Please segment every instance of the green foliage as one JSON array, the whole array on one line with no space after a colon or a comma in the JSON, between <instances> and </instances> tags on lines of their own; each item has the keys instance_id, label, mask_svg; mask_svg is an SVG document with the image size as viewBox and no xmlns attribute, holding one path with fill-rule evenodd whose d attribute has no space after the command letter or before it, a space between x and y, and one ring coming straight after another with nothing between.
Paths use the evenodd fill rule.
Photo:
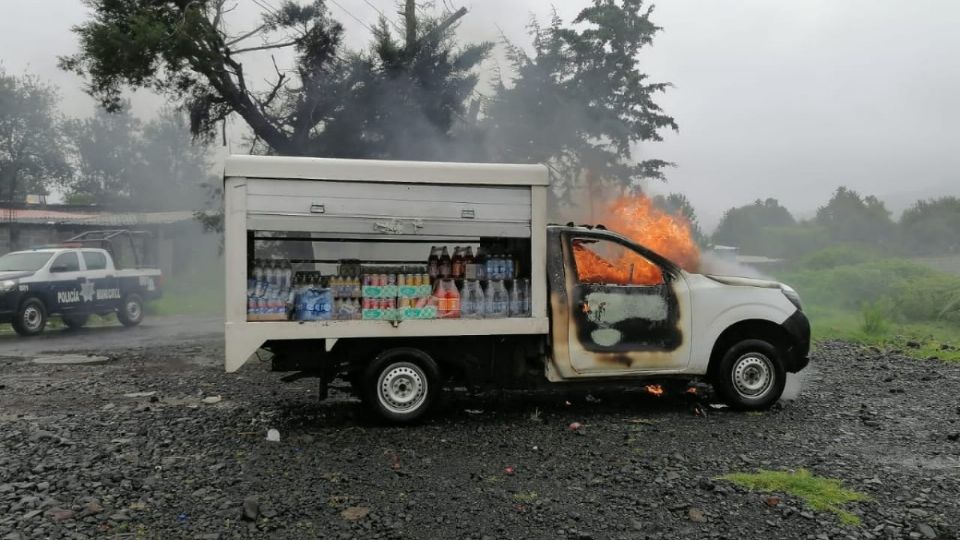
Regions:
<instances>
[{"instance_id":1,"label":"green foliage","mask_svg":"<svg viewBox=\"0 0 960 540\"><path fill-rule=\"evenodd\" d=\"M54 88L29 75L19 77L8 75L0 68L0 201L24 202L25 196L31 194L46 195L54 182L70 175L70 168L63 150L60 128L60 116L57 109L58 95Z\"/></svg>"},{"instance_id":2,"label":"green foliage","mask_svg":"<svg viewBox=\"0 0 960 540\"><path fill-rule=\"evenodd\" d=\"M748 489L757 491L783 493L798 497L815 510L832 512L838 516L841 522L847 525L860 525L860 518L840 507L847 503L867 500L870 498L865 494L844 488L840 480L815 476L805 469L800 469L794 472L761 470L755 473L734 473L719 477Z\"/></svg>"},{"instance_id":3,"label":"green foliage","mask_svg":"<svg viewBox=\"0 0 960 540\"><path fill-rule=\"evenodd\" d=\"M71 145L75 174L64 182L67 201L141 210L198 209L205 199L203 182L211 181L205 146L191 140L188 124L183 114L173 109L162 109L156 118L144 124L134 117L125 108L111 113L99 108L91 118L71 120L65 123L65 134Z\"/></svg>"},{"instance_id":4,"label":"green foliage","mask_svg":"<svg viewBox=\"0 0 960 540\"><path fill-rule=\"evenodd\" d=\"M795 225L795 220L788 210L775 199L769 198L763 201L758 199L753 204L732 208L727 210L713 235L713 242L717 244L738 246L743 254L779 255L769 250L770 242L765 235L766 230L773 227L782 228Z\"/></svg>"},{"instance_id":5,"label":"green foliage","mask_svg":"<svg viewBox=\"0 0 960 540\"><path fill-rule=\"evenodd\" d=\"M699 224L695 209L686 196L680 193L672 193L666 196L657 195L653 200L654 205L668 213L680 216L688 222L694 239L698 245L703 246L707 245L707 240Z\"/></svg>"},{"instance_id":6,"label":"green foliage","mask_svg":"<svg viewBox=\"0 0 960 540\"><path fill-rule=\"evenodd\" d=\"M896 311L901 318L908 321L925 321L942 320L960 323L960 277L952 275L939 273L935 273L913 280L909 280L898 288L891 296L895 306Z\"/></svg>"},{"instance_id":7,"label":"green foliage","mask_svg":"<svg viewBox=\"0 0 960 540\"><path fill-rule=\"evenodd\" d=\"M812 270L827 270L842 266L855 265L873 261L880 258L880 254L873 248L848 245L834 245L805 255L795 262L795 267Z\"/></svg>"},{"instance_id":8,"label":"green foliage","mask_svg":"<svg viewBox=\"0 0 960 540\"><path fill-rule=\"evenodd\" d=\"M880 244L892 240L895 234L895 225L883 202L871 195L863 198L858 192L840 186L826 205L818 209L816 222L826 228L835 242L857 242L871 244Z\"/></svg>"},{"instance_id":9,"label":"green foliage","mask_svg":"<svg viewBox=\"0 0 960 540\"><path fill-rule=\"evenodd\" d=\"M865 334L872 336L877 336L886 334L890 328L888 315L890 311L890 301L879 300L871 303L865 303L861 309L862 320L861 329Z\"/></svg>"},{"instance_id":10,"label":"green foliage","mask_svg":"<svg viewBox=\"0 0 960 540\"><path fill-rule=\"evenodd\" d=\"M943 255L960 253L960 200L956 197L941 197L943 198L917 201L914 206L904 212L900 220L900 229L905 248L909 253L931 255Z\"/></svg>"},{"instance_id":11,"label":"green foliage","mask_svg":"<svg viewBox=\"0 0 960 540\"><path fill-rule=\"evenodd\" d=\"M673 118L663 113L653 98L668 88L668 83L650 83L640 67L638 55L660 29L651 20L652 6L645 6L643 0L595 0L566 26L556 13L548 26L542 27L536 20L529 24L534 48L529 53L521 47L507 43L507 53L515 74L509 81L500 81L485 110L485 137L494 161L537 163L547 163L552 167L555 192L568 203L579 186L598 191L604 186L618 189L634 189L638 180L646 178L663 179L662 169L670 164L655 158L633 163L631 146L640 142L661 140L660 129L678 129Z\"/></svg>"},{"instance_id":12,"label":"green foliage","mask_svg":"<svg viewBox=\"0 0 960 540\"><path fill-rule=\"evenodd\" d=\"M784 273L781 278L796 288L806 302L819 305L849 309L858 311L866 304L874 302L882 298L892 298L912 281L936 274L934 270L904 260L892 259L865 262L861 264L839 266L825 270L803 270Z\"/></svg>"}]
</instances>

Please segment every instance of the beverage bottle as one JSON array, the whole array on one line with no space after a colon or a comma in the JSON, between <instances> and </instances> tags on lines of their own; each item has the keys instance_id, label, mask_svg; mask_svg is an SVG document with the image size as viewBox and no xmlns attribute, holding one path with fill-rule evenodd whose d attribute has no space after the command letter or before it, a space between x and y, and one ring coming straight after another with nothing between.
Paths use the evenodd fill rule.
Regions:
<instances>
[{"instance_id":1,"label":"beverage bottle","mask_svg":"<svg viewBox=\"0 0 960 540\"><path fill-rule=\"evenodd\" d=\"M486 258L485 269L485 276L487 280L492 280L497 279L497 265L496 256L492 253Z\"/></svg>"},{"instance_id":2,"label":"beverage bottle","mask_svg":"<svg viewBox=\"0 0 960 540\"><path fill-rule=\"evenodd\" d=\"M479 282L475 280L465 280L461 297L461 310L463 318L467 318L478 319L484 317L484 296Z\"/></svg>"},{"instance_id":3,"label":"beverage bottle","mask_svg":"<svg viewBox=\"0 0 960 540\"><path fill-rule=\"evenodd\" d=\"M446 246L443 246L441 254L439 260L439 277L444 278L450 278L452 271L452 261Z\"/></svg>"},{"instance_id":4,"label":"beverage bottle","mask_svg":"<svg viewBox=\"0 0 960 540\"><path fill-rule=\"evenodd\" d=\"M430 254L428 260L428 273L431 278L436 278L439 274L439 248L432 245Z\"/></svg>"},{"instance_id":5,"label":"beverage bottle","mask_svg":"<svg viewBox=\"0 0 960 540\"><path fill-rule=\"evenodd\" d=\"M527 317L531 316L531 292L530 288L531 284L529 279L521 279L521 292L522 312L523 316Z\"/></svg>"},{"instance_id":6,"label":"beverage bottle","mask_svg":"<svg viewBox=\"0 0 960 540\"><path fill-rule=\"evenodd\" d=\"M263 280L267 285L271 285L275 283L275 270L273 264L273 262L268 260L269 261L265 261L263 269Z\"/></svg>"},{"instance_id":7,"label":"beverage bottle","mask_svg":"<svg viewBox=\"0 0 960 540\"><path fill-rule=\"evenodd\" d=\"M476 279L483 281L487 279L487 275L486 268L487 258L482 246L479 246L477 252L474 262L476 267Z\"/></svg>"},{"instance_id":8,"label":"beverage bottle","mask_svg":"<svg viewBox=\"0 0 960 540\"><path fill-rule=\"evenodd\" d=\"M451 274L454 279L462 279L464 272L464 265L463 248L457 246L454 251L454 255L451 262Z\"/></svg>"},{"instance_id":9,"label":"beverage bottle","mask_svg":"<svg viewBox=\"0 0 960 540\"><path fill-rule=\"evenodd\" d=\"M515 280L509 294L509 317L518 317L522 316L522 308L520 292L520 284Z\"/></svg>"},{"instance_id":10,"label":"beverage bottle","mask_svg":"<svg viewBox=\"0 0 960 540\"><path fill-rule=\"evenodd\" d=\"M288 260L284 260L282 268L281 280L281 286L285 288L289 288L292 283L293 271L292 264Z\"/></svg>"},{"instance_id":11,"label":"beverage bottle","mask_svg":"<svg viewBox=\"0 0 960 540\"><path fill-rule=\"evenodd\" d=\"M463 279L478 279L477 275L476 262L472 251L472 247L468 246L465 251L463 256L464 264L464 268Z\"/></svg>"},{"instance_id":12,"label":"beverage bottle","mask_svg":"<svg viewBox=\"0 0 960 540\"><path fill-rule=\"evenodd\" d=\"M507 291L502 280L497 279L490 282L489 289L489 295L490 299L488 303L488 311L485 317L492 318L505 318L508 314L508 304L509 300Z\"/></svg>"},{"instance_id":13,"label":"beverage bottle","mask_svg":"<svg viewBox=\"0 0 960 540\"><path fill-rule=\"evenodd\" d=\"M514 279L515 275L515 262L511 254L506 254L503 259L505 268L504 273L504 279Z\"/></svg>"},{"instance_id":14,"label":"beverage bottle","mask_svg":"<svg viewBox=\"0 0 960 540\"><path fill-rule=\"evenodd\" d=\"M460 294L453 280L449 278L442 280L442 287L440 299L440 305L438 311L438 316L442 318L459 318L461 313L460 304Z\"/></svg>"}]
</instances>

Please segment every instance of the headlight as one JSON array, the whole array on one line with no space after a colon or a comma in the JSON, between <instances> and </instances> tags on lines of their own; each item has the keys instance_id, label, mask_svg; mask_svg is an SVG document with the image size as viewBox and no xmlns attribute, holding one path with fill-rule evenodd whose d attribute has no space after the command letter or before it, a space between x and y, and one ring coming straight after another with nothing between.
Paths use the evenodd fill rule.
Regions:
<instances>
[{"instance_id":1,"label":"headlight","mask_svg":"<svg viewBox=\"0 0 960 540\"><path fill-rule=\"evenodd\" d=\"M12 290L17 286L17 282L13 280L6 280L0 283L0 292L8 292Z\"/></svg>"},{"instance_id":2,"label":"headlight","mask_svg":"<svg viewBox=\"0 0 960 540\"><path fill-rule=\"evenodd\" d=\"M781 284L780 288L785 297L799 310L802 311L801 301L798 293L792 288L786 285Z\"/></svg>"}]
</instances>

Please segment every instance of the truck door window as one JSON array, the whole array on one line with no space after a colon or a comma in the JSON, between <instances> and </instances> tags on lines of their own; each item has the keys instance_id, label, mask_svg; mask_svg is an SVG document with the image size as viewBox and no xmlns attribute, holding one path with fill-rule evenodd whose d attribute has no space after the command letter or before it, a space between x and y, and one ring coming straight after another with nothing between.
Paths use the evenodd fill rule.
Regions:
<instances>
[{"instance_id":1,"label":"truck door window","mask_svg":"<svg viewBox=\"0 0 960 540\"><path fill-rule=\"evenodd\" d=\"M664 277L661 268L640 254L622 245L612 241L590 238L575 238L571 240L578 282L585 284L623 285L658 285L664 283Z\"/></svg>"},{"instance_id":2,"label":"truck door window","mask_svg":"<svg viewBox=\"0 0 960 540\"><path fill-rule=\"evenodd\" d=\"M58 256L53 262L51 266L51 272L74 272L79 271L79 261L76 252L66 252Z\"/></svg>"},{"instance_id":3,"label":"truck door window","mask_svg":"<svg viewBox=\"0 0 960 540\"><path fill-rule=\"evenodd\" d=\"M103 253L97 252L83 251L83 257L88 271L89 270L101 270L106 269L106 258Z\"/></svg>"}]
</instances>

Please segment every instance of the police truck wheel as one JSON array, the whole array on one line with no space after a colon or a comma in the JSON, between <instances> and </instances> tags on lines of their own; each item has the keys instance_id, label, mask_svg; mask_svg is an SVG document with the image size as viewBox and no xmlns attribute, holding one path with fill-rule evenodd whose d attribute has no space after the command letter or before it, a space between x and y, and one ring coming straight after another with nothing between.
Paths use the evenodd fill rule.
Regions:
<instances>
[{"instance_id":1,"label":"police truck wheel","mask_svg":"<svg viewBox=\"0 0 960 540\"><path fill-rule=\"evenodd\" d=\"M82 327L87 323L89 316L85 314L79 315L63 315L62 318L64 325L71 329L78 329Z\"/></svg>"},{"instance_id":2,"label":"police truck wheel","mask_svg":"<svg viewBox=\"0 0 960 540\"><path fill-rule=\"evenodd\" d=\"M715 385L727 404L734 408L745 410L762 410L770 407L778 400L784 391L786 380L786 372L780 351L775 346L764 340L749 339L739 342L729 349L722 359L715 376Z\"/></svg>"},{"instance_id":3,"label":"police truck wheel","mask_svg":"<svg viewBox=\"0 0 960 540\"><path fill-rule=\"evenodd\" d=\"M130 327L138 325L143 319L144 314L143 309L143 302L139 295L135 294L128 294L123 300L117 315L120 322L125 326Z\"/></svg>"},{"instance_id":4,"label":"police truck wheel","mask_svg":"<svg viewBox=\"0 0 960 540\"><path fill-rule=\"evenodd\" d=\"M44 329L47 322L47 313L44 305L42 301L36 298L27 298L21 305L12 323L14 329L20 336L32 336L41 333Z\"/></svg>"},{"instance_id":5,"label":"police truck wheel","mask_svg":"<svg viewBox=\"0 0 960 540\"><path fill-rule=\"evenodd\" d=\"M382 352L368 367L363 378L363 399L367 407L374 413L380 417L394 423L410 423L422 417L427 413L441 391L438 365L432 358L422 351L410 348L398 348Z\"/></svg>"}]
</instances>

